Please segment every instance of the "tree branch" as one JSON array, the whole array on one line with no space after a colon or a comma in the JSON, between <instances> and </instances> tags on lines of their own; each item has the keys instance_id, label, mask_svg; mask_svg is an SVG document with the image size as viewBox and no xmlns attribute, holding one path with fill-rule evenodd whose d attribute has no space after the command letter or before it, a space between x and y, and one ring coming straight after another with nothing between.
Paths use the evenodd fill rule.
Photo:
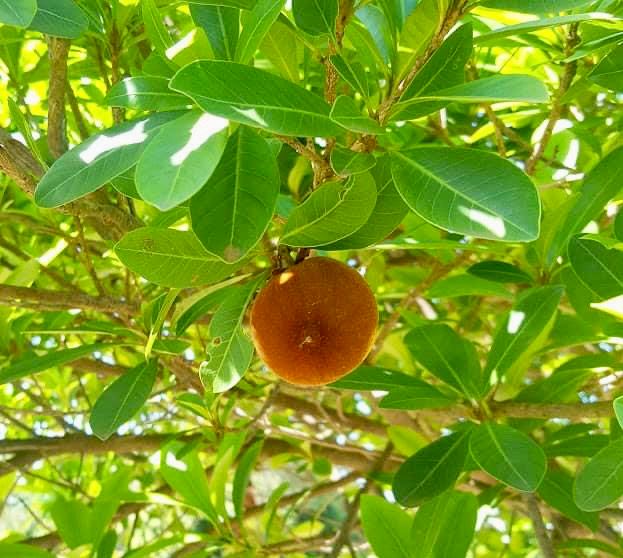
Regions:
<instances>
[{"instance_id":1,"label":"tree branch","mask_svg":"<svg viewBox=\"0 0 623 558\"><path fill-rule=\"evenodd\" d=\"M6 305L28 307L43 310L67 310L77 308L87 310L91 310L128 317L134 316L138 311L136 306L111 297L95 297L77 292L66 292L6 285L0 283L0 302Z\"/></svg>"},{"instance_id":2,"label":"tree branch","mask_svg":"<svg viewBox=\"0 0 623 558\"><path fill-rule=\"evenodd\" d=\"M533 494L525 494L523 497L527 507L527 513L533 524L534 531L540 548L543 554L544 558L556 558L556 554L553 547L552 542L547 533L538 505L536 498Z\"/></svg>"},{"instance_id":3,"label":"tree branch","mask_svg":"<svg viewBox=\"0 0 623 558\"><path fill-rule=\"evenodd\" d=\"M54 37L48 37L48 49L50 68L48 98L48 133L47 138L49 149L54 158L58 158L67 151L68 145L66 130L66 117L65 96L67 84L67 64L70 45L70 40Z\"/></svg>"}]
</instances>

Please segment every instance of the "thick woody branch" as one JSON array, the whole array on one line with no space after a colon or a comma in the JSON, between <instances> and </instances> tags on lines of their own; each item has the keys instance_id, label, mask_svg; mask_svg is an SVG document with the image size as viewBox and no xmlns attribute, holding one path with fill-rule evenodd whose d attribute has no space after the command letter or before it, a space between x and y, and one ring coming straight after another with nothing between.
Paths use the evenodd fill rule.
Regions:
<instances>
[{"instance_id":1,"label":"thick woody branch","mask_svg":"<svg viewBox=\"0 0 623 558\"><path fill-rule=\"evenodd\" d=\"M66 131L66 117L65 98L67 83L67 64L70 45L70 40L50 36L48 43L48 48L50 67L48 99L48 145L52 155L57 158L67 151L68 145Z\"/></svg>"},{"instance_id":2,"label":"thick woody branch","mask_svg":"<svg viewBox=\"0 0 623 558\"><path fill-rule=\"evenodd\" d=\"M92 310L115 315L130 317L136 314L139 310L135 306L110 297L95 297L76 292L68 292L4 285L0 285L0 304L33 308L41 310L64 310L75 309Z\"/></svg>"},{"instance_id":3,"label":"thick woody branch","mask_svg":"<svg viewBox=\"0 0 623 558\"><path fill-rule=\"evenodd\" d=\"M552 418L575 420L609 418L614 416L613 406L611 401L605 401L593 403L557 404L546 404L524 403L508 401L504 402L492 403L491 408L492 414L496 417L544 419L554 419Z\"/></svg>"}]
</instances>

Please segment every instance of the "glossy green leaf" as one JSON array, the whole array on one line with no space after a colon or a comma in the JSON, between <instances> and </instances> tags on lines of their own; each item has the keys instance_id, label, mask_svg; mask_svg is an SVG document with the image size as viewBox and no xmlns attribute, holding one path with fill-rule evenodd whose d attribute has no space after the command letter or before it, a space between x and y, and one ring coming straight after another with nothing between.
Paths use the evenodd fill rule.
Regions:
<instances>
[{"instance_id":1,"label":"glossy green leaf","mask_svg":"<svg viewBox=\"0 0 623 558\"><path fill-rule=\"evenodd\" d=\"M432 386L427 385L419 387L411 387L392 389L389 394L382 399L379 404L380 408L390 409L413 410L431 408L442 408L451 406L457 403L456 399L447 396Z\"/></svg>"},{"instance_id":2,"label":"glossy green leaf","mask_svg":"<svg viewBox=\"0 0 623 558\"><path fill-rule=\"evenodd\" d=\"M504 298L512 298L512 294L498 283L484 279L468 274L460 274L436 281L428 291L429 296L435 298L447 298L463 296L492 296Z\"/></svg>"},{"instance_id":3,"label":"glossy green leaf","mask_svg":"<svg viewBox=\"0 0 623 558\"><path fill-rule=\"evenodd\" d=\"M376 187L373 177L368 173L353 176L345 182L334 181L325 183L310 195L305 202L293 210L284 228L281 240L285 245L306 247L323 246L348 236L363 226L373 211L376 201Z\"/></svg>"},{"instance_id":4,"label":"glossy green leaf","mask_svg":"<svg viewBox=\"0 0 623 558\"><path fill-rule=\"evenodd\" d=\"M614 235L619 241L623 242L623 210L620 209L617 214L615 218L614 227Z\"/></svg>"},{"instance_id":5,"label":"glossy green leaf","mask_svg":"<svg viewBox=\"0 0 623 558\"><path fill-rule=\"evenodd\" d=\"M245 20L242 32L236 49L235 60L240 63L247 64L251 60L265 36L277 18L284 5L284 0L258 0L258 2Z\"/></svg>"},{"instance_id":6,"label":"glossy green leaf","mask_svg":"<svg viewBox=\"0 0 623 558\"><path fill-rule=\"evenodd\" d=\"M375 157L372 154L353 151L349 149L337 146L331 152L330 160L333 169L339 176L348 176L353 174L357 174L365 172L373 168L376 163Z\"/></svg>"},{"instance_id":7,"label":"glossy green leaf","mask_svg":"<svg viewBox=\"0 0 623 558\"><path fill-rule=\"evenodd\" d=\"M472 51L472 39L473 29L469 23L460 27L448 37L427 61L403 93L400 99L403 102L419 97L428 95L436 91L461 84L465 79L465 66ZM396 118L409 119L417 118L443 108L448 103L445 101L428 101L406 106L397 111Z\"/></svg>"},{"instance_id":8,"label":"glossy green leaf","mask_svg":"<svg viewBox=\"0 0 623 558\"><path fill-rule=\"evenodd\" d=\"M364 134L380 134L384 133L384 129L380 127L378 123L362 113L354 100L350 97L341 94L336 100L331 110L330 117L332 120L347 130Z\"/></svg>"},{"instance_id":9,"label":"glossy green leaf","mask_svg":"<svg viewBox=\"0 0 623 558\"><path fill-rule=\"evenodd\" d=\"M432 147L421 147L392 154L392 173L398 190L410 209L434 225L453 232L500 241L530 241L538 238L540 222L540 201L534 185L526 175L511 163L491 153L462 148Z\"/></svg>"},{"instance_id":10,"label":"glossy green leaf","mask_svg":"<svg viewBox=\"0 0 623 558\"><path fill-rule=\"evenodd\" d=\"M242 328L242 323L246 309L261 283L266 279L261 274L244 285L230 288L229 294L221 304L210 321L210 332L211 342L207 350L206 360L201 364L200 375L204 386L215 393L220 393L228 390L238 383L250 365L253 354L253 345L246 335Z\"/></svg>"},{"instance_id":11,"label":"glossy green leaf","mask_svg":"<svg viewBox=\"0 0 623 558\"><path fill-rule=\"evenodd\" d=\"M503 10L507 10L524 13L544 14L555 13L572 10L584 6L591 4L593 0L485 0L482 4L488 8Z\"/></svg>"},{"instance_id":12,"label":"glossy green leaf","mask_svg":"<svg viewBox=\"0 0 623 558\"><path fill-rule=\"evenodd\" d=\"M223 6L204 5L190 4L190 10L193 21L205 31L216 59L229 60L233 60L235 55L239 38L240 14L239 9L233 7Z\"/></svg>"},{"instance_id":13,"label":"glossy green leaf","mask_svg":"<svg viewBox=\"0 0 623 558\"><path fill-rule=\"evenodd\" d=\"M595 301L601 301L623 295L623 251L613 248L609 249L599 242L589 238L575 237L570 240L568 248L569 260L574 271L579 279L595 296Z\"/></svg>"},{"instance_id":14,"label":"glossy green leaf","mask_svg":"<svg viewBox=\"0 0 623 558\"><path fill-rule=\"evenodd\" d=\"M249 10L253 8L257 1L258 0L186 0L186 2L191 7L199 5L204 6L208 5L219 6L233 7L242 9Z\"/></svg>"},{"instance_id":15,"label":"glossy green leaf","mask_svg":"<svg viewBox=\"0 0 623 558\"><path fill-rule=\"evenodd\" d=\"M111 383L96 401L91 412L90 425L95 435L102 440L109 438L119 427L133 417L141 408L149 397L156 379L157 371L156 361L150 361L132 369Z\"/></svg>"},{"instance_id":16,"label":"glossy green leaf","mask_svg":"<svg viewBox=\"0 0 623 558\"><path fill-rule=\"evenodd\" d=\"M142 198L162 211L166 211L175 207L188 199L198 192L214 172L224 152L227 141L228 120L194 110L187 114L162 126L139 159L135 174L137 189Z\"/></svg>"},{"instance_id":17,"label":"glossy green leaf","mask_svg":"<svg viewBox=\"0 0 623 558\"><path fill-rule=\"evenodd\" d=\"M92 534L91 524L92 514L90 509L82 502L78 500L67 500L58 498L50 508L50 513L60 536L67 546L72 549L91 542Z\"/></svg>"},{"instance_id":18,"label":"glossy green leaf","mask_svg":"<svg viewBox=\"0 0 623 558\"><path fill-rule=\"evenodd\" d=\"M598 514L594 512L587 512L580 509L573 500L573 478L562 469L551 469L547 474L539 487L538 492L539 496L548 504L570 519L586 526L593 531L597 530L599 522Z\"/></svg>"},{"instance_id":19,"label":"glossy green leaf","mask_svg":"<svg viewBox=\"0 0 623 558\"><path fill-rule=\"evenodd\" d=\"M566 369L561 370L557 370L546 378L536 381L525 388L515 397L515 401L536 402L569 402L577 400L579 390L593 374L592 371L584 369Z\"/></svg>"},{"instance_id":20,"label":"glossy green leaf","mask_svg":"<svg viewBox=\"0 0 623 558\"><path fill-rule=\"evenodd\" d=\"M412 525L411 538L416 544L413 554L414 558L464 558L472 541L476 525L478 506L478 499L472 494L456 491L448 491L421 505L416 514Z\"/></svg>"},{"instance_id":21,"label":"glossy green leaf","mask_svg":"<svg viewBox=\"0 0 623 558\"><path fill-rule=\"evenodd\" d=\"M25 544L2 542L0 542L0 555L15 558L54 558L57 556L46 550Z\"/></svg>"},{"instance_id":22,"label":"glossy green leaf","mask_svg":"<svg viewBox=\"0 0 623 558\"><path fill-rule=\"evenodd\" d=\"M259 47L260 50L275 67L284 78L295 83L299 81L299 73L298 54L299 48L297 35L292 27L277 19L266 33Z\"/></svg>"},{"instance_id":23,"label":"glossy green leaf","mask_svg":"<svg viewBox=\"0 0 623 558\"><path fill-rule=\"evenodd\" d=\"M448 0L419 0L405 15L406 17L400 33L399 42L399 52L400 56L398 68L400 75L404 75L411 70L415 62L422 53L433 36L442 23L448 6Z\"/></svg>"},{"instance_id":24,"label":"glossy green leaf","mask_svg":"<svg viewBox=\"0 0 623 558\"><path fill-rule=\"evenodd\" d=\"M141 6L144 25L148 37L156 49L161 55L166 56L166 51L173 45L173 41L163 22L162 18L155 0L141 0Z\"/></svg>"},{"instance_id":25,"label":"glossy green leaf","mask_svg":"<svg viewBox=\"0 0 623 558\"><path fill-rule=\"evenodd\" d=\"M229 139L221 160L213 174L202 189L191 199L190 208L193 231L207 250L227 262L239 261L257 244L270 223L275 207L280 185L279 171L273 153L265 140L249 128L241 127Z\"/></svg>"},{"instance_id":26,"label":"glossy green leaf","mask_svg":"<svg viewBox=\"0 0 623 558\"><path fill-rule=\"evenodd\" d=\"M150 111L162 111L183 108L191 103L188 98L169 89L169 79L155 76L138 76L123 79L114 85L108 92L105 100L109 106L129 108Z\"/></svg>"},{"instance_id":27,"label":"glossy green leaf","mask_svg":"<svg viewBox=\"0 0 623 558\"><path fill-rule=\"evenodd\" d=\"M67 152L56 161L39 182L35 194L35 201L42 207L50 208L66 204L94 191L135 165L148 143L154 136L160 127L170 121L180 117L184 113L174 112L163 112L141 119L123 123L94 136Z\"/></svg>"},{"instance_id":28,"label":"glossy green leaf","mask_svg":"<svg viewBox=\"0 0 623 558\"><path fill-rule=\"evenodd\" d=\"M330 58L335 69L343 80L347 82L353 90L359 92L362 96L367 97L369 96L369 86L365 68L358 62L350 62L344 57L339 55L335 55Z\"/></svg>"},{"instance_id":29,"label":"glossy green leaf","mask_svg":"<svg viewBox=\"0 0 623 558\"><path fill-rule=\"evenodd\" d=\"M407 507L415 507L444 492L453 486L463 468L468 452L468 445L471 429L442 437L421 449L403 463L394 476L392 488L396 500L401 504Z\"/></svg>"},{"instance_id":30,"label":"glossy green leaf","mask_svg":"<svg viewBox=\"0 0 623 558\"><path fill-rule=\"evenodd\" d=\"M0 384L12 382L29 375L44 371L50 368L62 366L70 363L78 359L109 347L113 347L115 344L99 343L88 344L69 349L59 349L40 356L30 354L21 358L6 366L0 368Z\"/></svg>"},{"instance_id":31,"label":"glossy green leaf","mask_svg":"<svg viewBox=\"0 0 623 558\"><path fill-rule=\"evenodd\" d=\"M623 428L623 396L618 396L620 397L615 398L613 402L613 408L619 425Z\"/></svg>"},{"instance_id":32,"label":"glossy green leaf","mask_svg":"<svg viewBox=\"0 0 623 558\"><path fill-rule=\"evenodd\" d=\"M365 494L361 498L361 504L360 513L363 530L375 553L380 558L412 558L413 554L410 532L412 518L398 506L388 502L380 496Z\"/></svg>"},{"instance_id":33,"label":"glossy green leaf","mask_svg":"<svg viewBox=\"0 0 623 558\"><path fill-rule=\"evenodd\" d=\"M201 510L214 525L218 522L217 515L211 500L207 479L196 449L181 452L186 449L180 442L173 442L163 447L160 454L160 473L171 488L180 494L187 504Z\"/></svg>"},{"instance_id":34,"label":"glossy green leaf","mask_svg":"<svg viewBox=\"0 0 623 558\"><path fill-rule=\"evenodd\" d=\"M0 0L0 23L7 25L22 27L28 27L32 20L37 10L37 0Z\"/></svg>"},{"instance_id":35,"label":"glossy green leaf","mask_svg":"<svg viewBox=\"0 0 623 558\"><path fill-rule=\"evenodd\" d=\"M292 0L292 11L296 25L302 30L311 35L318 35L327 34L334 35L337 15L339 7L338 0Z\"/></svg>"},{"instance_id":36,"label":"glossy green leaf","mask_svg":"<svg viewBox=\"0 0 623 558\"><path fill-rule=\"evenodd\" d=\"M514 25L503 26L499 29L475 37L474 43L478 45L486 45L498 43L499 40L510 36L517 36L543 29L565 25L590 20L594 20L610 21L617 19L606 13L600 12L598 13L588 13L567 15L550 18L541 18Z\"/></svg>"},{"instance_id":37,"label":"glossy green leaf","mask_svg":"<svg viewBox=\"0 0 623 558\"><path fill-rule=\"evenodd\" d=\"M466 103L499 102L546 103L549 99L547 89L541 81L531 76L523 75L503 75L488 78L484 78L453 86L449 88L421 93L419 96L402 101L396 104L393 110L391 120L404 120L421 116L439 108L435 103L442 102L441 106L451 102Z\"/></svg>"},{"instance_id":38,"label":"glossy green leaf","mask_svg":"<svg viewBox=\"0 0 623 558\"><path fill-rule=\"evenodd\" d=\"M531 289L525 293L510 312L504 318L494 338L485 369L485 374L489 375L494 372L501 377L523 357L531 351L532 344L549 325L551 326L564 290L558 286L548 286Z\"/></svg>"},{"instance_id":39,"label":"glossy green leaf","mask_svg":"<svg viewBox=\"0 0 623 558\"><path fill-rule=\"evenodd\" d=\"M618 170L623 167L623 146L615 149L603 158L586 176L582 184L575 202L571 207L553 236L546 253L546 260L549 265L553 264L558 256L566 252L568 241L574 234L578 233L592 220L600 214L605 206L621 189L621 185L618 175Z\"/></svg>"},{"instance_id":40,"label":"glossy green leaf","mask_svg":"<svg viewBox=\"0 0 623 558\"><path fill-rule=\"evenodd\" d=\"M64 38L73 39L77 38L87 30L88 26L88 20L83 10L72 0L37 0L37 10L29 26L30 29L49 35Z\"/></svg>"},{"instance_id":41,"label":"glossy green leaf","mask_svg":"<svg viewBox=\"0 0 623 558\"><path fill-rule=\"evenodd\" d=\"M236 270L236 266L227 264L207 252L192 232L145 227L127 233L115 246L117 257L130 269L152 282L162 286L182 288L215 283L227 277Z\"/></svg>"},{"instance_id":42,"label":"glossy green leaf","mask_svg":"<svg viewBox=\"0 0 623 558\"><path fill-rule=\"evenodd\" d=\"M538 444L525 434L508 426L489 422L485 422L473 431L470 442L470 451L473 458L483 470L502 482L520 491L533 492L539 487L545 475L547 469L546 456Z\"/></svg>"},{"instance_id":43,"label":"glossy green leaf","mask_svg":"<svg viewBox=\"0 0 623 558\"><path fill-rule=\"evenodd\" d=\"M529 275L514 265L506 262L494 260L489 260L476 263L468 268L467 273L491 281L502 283L532 283L533 281Z\"/></svg>"},{"instance_id":44,"label":"glossy green leaf","mask_svg":"<svg viewBox=\"0 0 623 558\"><path fill-rule=\"evenodd\" d=\"M235 473L232 490L232 500L237 518L244 518L244 501L249 484L252 472L260 455L263 445L263 440L258 440L245 451L240 460Z\"/></svg>"},{"instance_id":45,"label":"glossy green leaf","mask_svg":"<svg viewBox=\"0 0 623 558\"><path fill-rule=\"evenodd\" d=\"M396 388L418 388L427 386L426 382L414 377L397 371L389 370L381 367L367 366L364 365L359 367L349 374L337 381L330 386L339 389L362 390L390 390Z\"/></svg>"},{"instance_id":46,"label":"glossy green leaf","mask_svg":"<svg viewBox=\"0 0 623 558\"><path fill-rule=\"evenodd\" d=\"M578 474L575 481L573 497L579 508L585 511L598 511L607 507L617 501L623 494L623 438L619 438L602 449L588 461Z\"/></svg>"},{"instance_id":47,"label":"glossy green leaf","mask_svg":"<svg viewBox=\"0 0 623 558\"><path fill-rule=\"evenodd\" d=\"M194 62L183 68L175 75L171 83L171 88L189 96L206 112L237 122L276 133L291 136L330 136L339 133L340 127L329 118L330 108L322 98L282 78L263 70L231 62L205 60ZM242 90L236 86L242 82L247 86Z\"/></svg>"},{"instance_id":48,"label":"glossy green leaf","mask_svg":"<svg viewBox=\"0 0 623 558\"><path fill-rule=\"evenodd\" d=\"M359 249L371 246L383 240L397 228L408 213L408 209L396 188L391 173L391 164L389 156L377 160L376 166L371 171L377 187L377 196L375 205L371 215L363 226L350 235L338 241L324 246L324 249L329 250Z\"/></svg>"},{"instance_id":49,"label":"glossy green leaf","mask_svg":"<svg viewBox=\"0 0 623 558\"><path fill-rule=\"evenodd\" d=\"M482 376L479 362L474 346L468 341L464 339L448 326L444 324L432 324L419 327L410 331L405 338L405 344L415 359L432 374L462 394L475 399L480 399L483 387Z\"/></svg>"}]
</instances>

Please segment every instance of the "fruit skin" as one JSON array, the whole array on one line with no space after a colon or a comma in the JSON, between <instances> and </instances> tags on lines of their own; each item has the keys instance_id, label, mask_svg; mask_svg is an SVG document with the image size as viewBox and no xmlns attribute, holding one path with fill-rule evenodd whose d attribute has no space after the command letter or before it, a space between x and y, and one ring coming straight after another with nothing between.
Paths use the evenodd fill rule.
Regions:
<instances>
[{"instance_id":1,"label":"fruit skin","mask_svg":"<svg viewBox=\"0 0 623 558\"><path fill-rule=\"evenodd\" d=\"M378 313L374 295L365 281L355 270L336 260L324 257L313 257L293 266L273 277L258 295L251 310L250 325L254 344L261 358L272 371L289 383L305 386L323 385L335 381L361 364L369 352L373 344L378 323Z\"/></svg>"}]
</instances>

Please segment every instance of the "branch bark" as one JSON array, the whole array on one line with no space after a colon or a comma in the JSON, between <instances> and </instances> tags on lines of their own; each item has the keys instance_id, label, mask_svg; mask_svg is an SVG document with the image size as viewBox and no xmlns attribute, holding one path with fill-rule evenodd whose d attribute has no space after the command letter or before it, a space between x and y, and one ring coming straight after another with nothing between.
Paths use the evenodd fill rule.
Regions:
<instances>
[{"instance_id":1,"label":"branch bark","mask_svg":"<svg viewBox=\"0 0 623 558\"><path fill-rule=\"evenodd\" d=\"M66 113L65 98L67 83L67 64L70 45L70 40L54 37L48 37L48 51L50 66L48 98L48 134L47 138L49 149L54 158L58 158L67 151L68 145L66 130Z\"/></svg>"}]
</instances>

